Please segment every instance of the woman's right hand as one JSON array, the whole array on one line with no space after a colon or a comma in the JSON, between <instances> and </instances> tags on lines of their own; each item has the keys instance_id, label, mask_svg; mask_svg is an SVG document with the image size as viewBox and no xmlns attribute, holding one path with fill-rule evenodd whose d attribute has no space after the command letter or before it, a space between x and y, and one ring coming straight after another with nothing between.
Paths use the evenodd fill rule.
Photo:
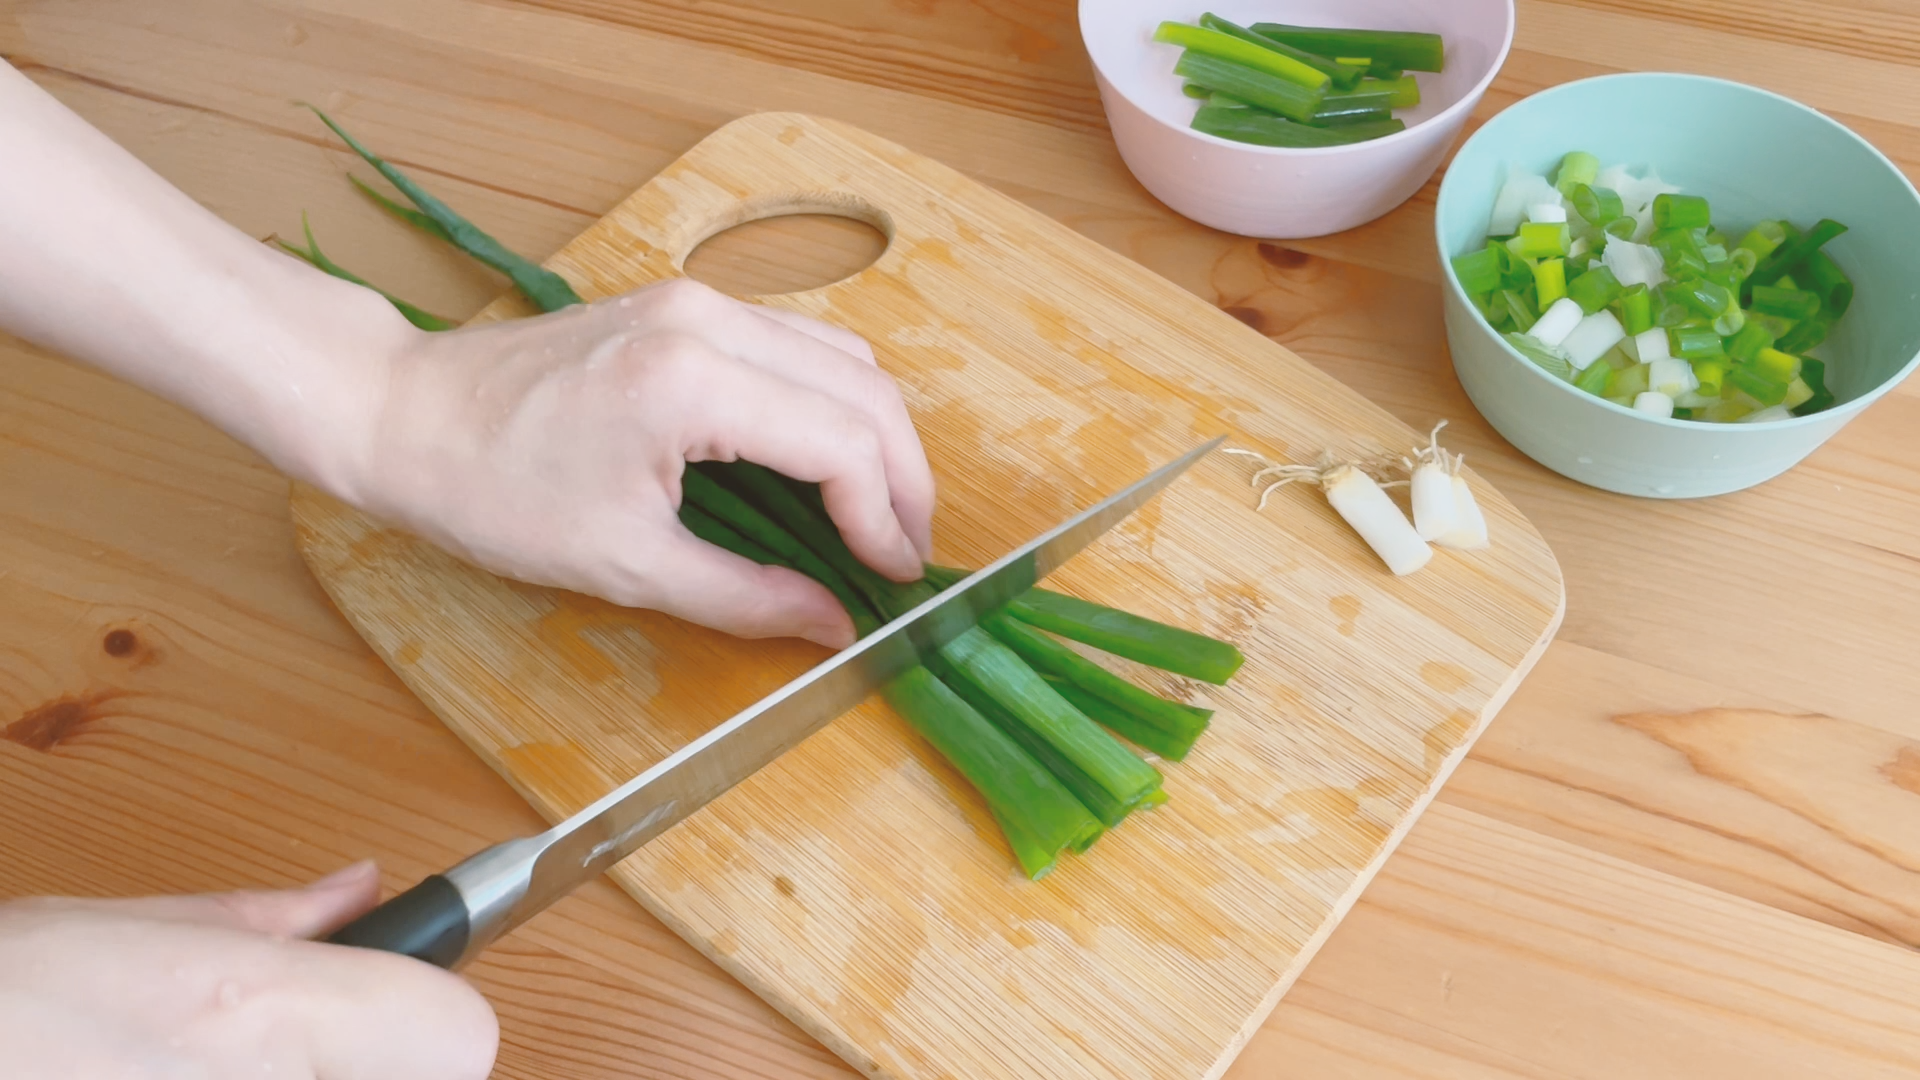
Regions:
<instances>
[{"instance_id":1,"label":"woman's right hand","mask_svg":"<svg viewBox=\"0 0 1920 1080\"><path fill-rule=\"evenodd\" d=\"M374 906L380 885L373 865L363 863L296 890L114 900L28 899L0 904L0 1049L8 1080L75 1080L79 1078L333 1080L484 1080L492 1068L499 1032L487 1001L456 975L406 957L303 940L329 932Z\"/></svg>"}]
</instances>

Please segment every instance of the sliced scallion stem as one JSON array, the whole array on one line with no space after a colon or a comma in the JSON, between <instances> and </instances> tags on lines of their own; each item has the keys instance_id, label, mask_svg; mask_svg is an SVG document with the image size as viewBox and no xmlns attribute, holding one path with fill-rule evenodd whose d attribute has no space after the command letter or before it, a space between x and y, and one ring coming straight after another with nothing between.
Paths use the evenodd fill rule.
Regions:
<instances>
[{"instance_id":1,"label":"sliced scallion stem","mask_svg":"<svg viewBox=\"0 0 1920 1080\"><path fill-rule=\"evenodd\" d=\"M1266 74L1309 91L1323 90L1330 82L1329 74L1283 53L1214 29L1171 21L1163 21L1154 32L1154 41L1181 46L1188 55L1202 55ZM1219 86L1200 77L1195 80L1232 92L1231 88Z\"/></svg>"},{"instance_id":2,"label":"sliced scallion stem","mask_svg":"<svg viewBox=\"0 0 1920 1080\"><path fill-rule=\"evenodd\" d=\"M1323 56L1367 57L1378 67L1395 67L1409 70L1439 72L1444 68L1444 42L1439 34L1419 32L1310 27L1260 21L1250 27L1256 33Z\"/></svg>"},{"instance_id":3,"label":"sliced scallion stem","mask_svg":"<svg viewBox=\"0 0 1920 1080\"><path fill-rule=\"evenodd\" d=\"M1324 73L1328 76L1332 87L1336 89L1351 89L1360 81L1364 73L1364 66L1356 68L1292 46L1257 33L1210 12L1202 15L1199 22L1202 27L1234 37L1253 45L1273 51Z\"/></svg>"}]
</instances>

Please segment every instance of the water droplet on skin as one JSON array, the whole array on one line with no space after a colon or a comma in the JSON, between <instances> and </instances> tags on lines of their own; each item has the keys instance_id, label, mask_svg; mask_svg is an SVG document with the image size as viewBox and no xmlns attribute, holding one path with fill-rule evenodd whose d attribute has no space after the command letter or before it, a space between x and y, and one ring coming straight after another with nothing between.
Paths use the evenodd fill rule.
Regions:
<instances>
[{"instance_id":1,"label":"water droplet on skin","mask_svg":"<svg viewBox=\"0 0 1920 1080\"><path fill-rule=\"evenodd\" d=\"M217 999L220 1006L231 1009L237 1007L241 1001L241 989L237 983L230 981L220 983L217 993Z\"/></svg>"},{"instance_id":2,"label":"water droplet on skin","mask_svg":"<svg viewBox=\"0 0 1920 1080\"><path fill-rule=\"evenodd\" d=\"M631 302L631 297L623 297L618 302L618 306L624 308L630 306Z\"/></svg>"},{"instance_id":3,"label":"water droplet on skin","mask_svg":"<svg viewBox=\"0 0 1920 1080\"><path fill-rule=\"evenodd\" d=\"M168 1039L168 1046L176 1050L184 1045L184 1039L179 1036L173 1036Z\"/></svg>"},{"instance_id":4,"label":"water droplet on skin","mask_svg":"<svg viewBox=\"0 0 1920 1080\"><path fill-rule=\"evenodd\" d=\"M185 979L188 973L184 967L175 967L172 972L174 979Z\"/></svg>"},{"instance_id":5,"label":"water droplet on skin","mask_svg":"<svg viewBox=\"0 0 1920 1080\"><path fill-rule=\"evenodd\" d=\"M631 387L625 391L625 397L629 400L637 400L640 396L637 388Z\"/></svg>"}]
</instances>

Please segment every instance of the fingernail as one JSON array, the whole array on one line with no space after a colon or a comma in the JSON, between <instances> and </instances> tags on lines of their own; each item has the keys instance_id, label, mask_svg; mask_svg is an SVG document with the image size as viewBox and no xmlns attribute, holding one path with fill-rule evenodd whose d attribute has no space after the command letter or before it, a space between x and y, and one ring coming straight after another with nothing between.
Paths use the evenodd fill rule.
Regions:
<instances>
[{"instance_id":1,"label":"fingernail","mask_svg":"<svg viewBox=\"0 0 1920 1080\"><path fill-rule=\"evenodd\" d=\"M305 888L315 891L322 891L344 887L350 884L358 884L377 872L377 864L372 860L362 860L313 881Z\"/></svg>"},{"instance_id":2,"label":"fingernail","mask_svg":"<svg viewBox=\"0 0 1920 1080\"><path fill-rule=\"evenodd\" d=\"M912 567L912 579L917 579L922 576L924 572L923 565L925 560L920 550L913 540L903 533L901 539L902 567Z\"/></svg>"}]
</instances>

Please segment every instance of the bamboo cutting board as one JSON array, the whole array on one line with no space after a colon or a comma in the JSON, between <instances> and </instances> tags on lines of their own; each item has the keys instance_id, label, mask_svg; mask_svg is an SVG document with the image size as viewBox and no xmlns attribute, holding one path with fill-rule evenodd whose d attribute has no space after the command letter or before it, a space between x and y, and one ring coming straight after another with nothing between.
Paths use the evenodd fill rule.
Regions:
<instances>
[{"instance_id":1,"label":"bamboo cutting board","mask_svg":"<svg viewBox=\"0 0 1920 1080\"><path fill-rule=\"evenodd\" d=\"M1216 454L1050 579L1050 586L1236 641L1248 662L1228 688L1132 671L1160 692L1217 707L1214 725L1185 763L1163 763L1170 804L1134 818L1037 884L1020 879L987 811L964 782L877 701L848 714L612 871L621 886L686 939L864 1073L883 1078L1196 1078L1218 1076L1279 999L1552 636L1565 605L1557 564L1537 533L1501 495L1473 478L1494 539L1489 551L1439 553L1422 573L1394 579L1311 488L1286 488L1257 513L1245 459ZM791 212L832 212L873 223L890 244L869 269L823 289L760 299L844 325L866 337L903 388L941 486L935 558L977 566L1216 433L1277 460L1406 451L1423 437L1278 346L1172 284L957 172L844 124L797 114L756 114L722 127L550 261L590 299L673 276L702 239L745 220ZM355 627L433 711L548 818L557 821L823 658L804 642L743 642L667 618L492 577L305 488L293 498L300 546L315 574ZM480 318L525 314L505 299Z\"/></svg>"}]
</instances>

